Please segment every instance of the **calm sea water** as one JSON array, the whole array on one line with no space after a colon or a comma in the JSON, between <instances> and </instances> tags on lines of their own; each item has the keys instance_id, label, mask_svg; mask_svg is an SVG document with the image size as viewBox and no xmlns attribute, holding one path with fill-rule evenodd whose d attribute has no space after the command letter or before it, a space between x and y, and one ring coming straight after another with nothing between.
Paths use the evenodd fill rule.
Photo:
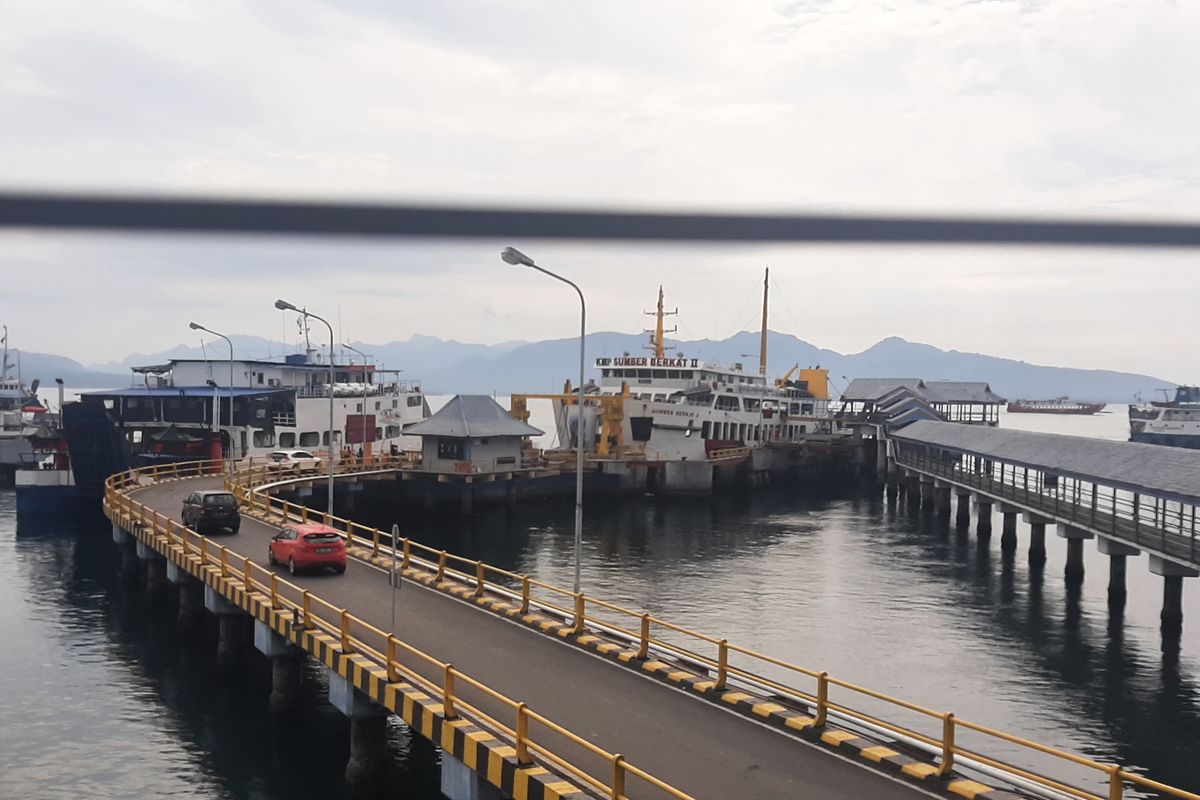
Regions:
<instances>
[{"instance_id":1,"label":"calm sea water","mask_svg":"<svg viewBox=\"0 0 1200 800\"><path fill-rule=\"evenodd\" d=\"M1015 560L1001 558L998 533L985 540L887 506L874 496L854 494L808 497L778 487L753 496L665 503L636 498L587 511L583 581L591 592L875 688L1094 757L1143 768L1158 778L1196 791L1200 781L1200 581L1186 583L1183 639L1164 643L1157 627L1162 585L1139 558L1128 563L1129 603L1120 618L1111 618L1105 600L1107 561L1088 545L1086 581L1077 593L1062 584L1065 546L1051 535L1044 571L1030 571L1024 558L1025 534ZM229 682L214 677L211 646L185 647L176 637L172 607L153 608L118 580L106 524L101 520L69 527L30 523L16 529L11 492L1 492L0 505L0 710L0 797L178 797L269 798L346 794L340 777L348 750L348 724L324 702L321 674L313 668L303 724L277 725L266 712L270 678L265 659L248 658L245 679ZM417 538L549 580L570 583L571 525L570 502L522 506L513 517L484 511L471 522L399 520ZM438 798L436 752L397 725L392 730L390 796ZM1124 407L1093 417L1005 416L1004 426L1124 439Z\"/></svg>"}]
</instances>

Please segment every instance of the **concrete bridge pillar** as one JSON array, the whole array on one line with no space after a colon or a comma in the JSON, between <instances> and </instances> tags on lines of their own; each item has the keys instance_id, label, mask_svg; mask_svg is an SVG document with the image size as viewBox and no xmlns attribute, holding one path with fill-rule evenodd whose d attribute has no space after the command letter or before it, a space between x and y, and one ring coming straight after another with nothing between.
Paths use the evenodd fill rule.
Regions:
<instances>
[{"instance_id":1,"label":"concrete bridge pillar","mask_svg":"<svg viewBox=\"0 0 1200 800\"><path fill-rule=\"evenodd\" d=\"M1152 573L1164 577L1163 607L1160 615L1161 627L1164 633L1178 633L1182 628L1183 616L1182 595L1183 591L1182 582L1183 577L1200 577L1200 570L1163 559L1157 556L1150 555L1150 569Z\"/></svg>"},{"instance_id":2,"label":"concrete bridge pillar","mask_svg":"<svg viewBox=\"0 0 1200 800\"><path fill-rule=\"evenodd\" d=\"M1078 583L1082 581L1084 576L1083 545L1085 540L1094 538L1094 534L1089 531L1069 525L1058 525L1058 535L1068 541L1067 561L1064 571L1064 576L1068 583Z\"/></svg>"},{"instance_id":3,"label":"concrete bridge pillar","mask_svg":"<svg viewBox=\"0 0 1200 800\"><path fill-rule=\"evenodd\" d=\"M970 514L971 492L959 489L957 492L958 498L956 517L956 524L964 527L969 525L970 521Z\"/></svg>"},{"instance_id":4,"label":"concrete bridge pillar","mask_svg":"<svg viewBox=\"0 0 1200 800\"><path fill-rule=\"evenodd\" d=\"M161 602L165 595L166 585L166 559L151 547L138 540L135 546L135 552L139 561L145 563L145 573L146 581L145 586L147 599L153 602Z\"/></svg>"},{"instance_id":5,"label":"concrete bridge pillar","mask_svg":"<svg viewBox=\"0 0 1200 800\"><path fill-rule=\"evenodd\" d=\"M1030 565L1040 567L1046 561L1046 525L1051 523L1050 519L1033 514L1025 513L1023 518L1030 526L1031 531L1028 558Z\"/></svg>"},{"instance_id":6,"label":"concrete bridge pillar","mask_svg":"<svg viewBox=\"0 0 1200 800\"><path fill-rule=\"evenodd\" d=\"M921 510L928 510L934 507L935 503L935 484L932 478L923 476L919 478L920 506Z\"/></svg>"},{"instance_id":7,"label":"concrete bridge pillar","mask_svg":"<svg viewBox=\"0 0 1200 800\"><path fill-rule=\"evenodd\" d=\"M1017 525L1019 509L1006 504L1001 504L1002 521L1001 552L1012 552L1016 550L1018 542L1017 533Z\"/></svg>"},{"instance_id":8,"label":"concrete bridge pillar","mask_svg":"<svg viewBox=\"0 0 1200 800\"><path fill-rule=\"evenodd\" d=\"M172 562L167 562L165 566L165 577L168 583L178 587L179 608L177 618L177 624L181 633L186 635L194 632L200 625L203 618L203 595L201 582Z\"/></svg>"},{"instance_id":9,"label":"concrete bridge pillar","mask_svg":"<svg viewBox=\"0 0 1200 800\"><path fill-rule=\"evenodd\" d=\"M357 689L349 679L329 670L329 702L351 719L351 747L345 773L346 782L358 786L373 785L380 778L386 759L387 729L387 711Z\"/></svg>"},{"instance_id":10,"label":"concrete bridge pillar","mask_svg":"<svg viewBox=\"0 0 1200 800\"><path fill-rule=\"evenodd\" d=\"M939 516L949 516L951 509L951 485L939 482L934 487L935 502L934 503L936 511Z\"/></svg>"},{"instance_id":11,"label":"concrete bridge pillar","mask_svg":"<svg viewBox=\"0 0 1200 800\"><path fill-rule=\"evenodd\" d=\"M441 761L441 793L451 800L501 800L504 796L499 790L478 773L468 767L460 760L443 751Z\"/></svg>"},{"instance_id":12,"label":"concrete bridge pillar","mask_svg":"<svg viewBox=\"0 0 1200 800\"><path fill-rule=\"evenodd\" d=\"M1100 553L1110 556L1110 575L1108 587L1108 603L1110 607L1118 608L1124 606L1127 594L1126 587L1126 579L1127 557L1140 555L1139 549L1111 539L1100 537L1097 542Z\"/></svg>"},{"instance_id":13,"label":"concrete bridge pillar","mask_svg":"<svg viewBox=\"0 0 1200 800\"><path fill-rule=\"evenodd\" d=\"M990 536L992 528L992 500L981 495L976 497L975 502L977 513L977 534L981 539Z\"/></svg>"},{"instance_id":14,"label":"concrete bridge pillar","mask_svg":"<svg viewBox=\"0 0 1200 800\"><path fill-rule=\"evenodd\" d=\"M304 652L290 643L285 637L277 633L261 620L254 619L254 644L256 649L272 660L272 688L269 704L271 712L279 714L291 713L299 709L302 698Z\"/></svg>"},{"instance_id":15,"label":"concrete bridge pillar","mask_svg":"<svg viewBox=\"0 0 1200 800\"><path fill-rule=\"evenodd\" d=\"M204 607L219 618L219 634L217 652L217 668L223 671L229 671L236 667L244 648L245 633L242 618L245 612L225 598L210 586L204 585Z\"/></svg>"}]
</instances>

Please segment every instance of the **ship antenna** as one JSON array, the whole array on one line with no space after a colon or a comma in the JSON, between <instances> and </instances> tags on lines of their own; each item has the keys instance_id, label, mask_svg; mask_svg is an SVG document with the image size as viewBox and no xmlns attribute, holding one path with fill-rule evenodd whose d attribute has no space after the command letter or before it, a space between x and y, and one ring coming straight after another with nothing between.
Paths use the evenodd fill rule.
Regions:
<instances>
[{"instance_id":1,"label":"ship antenna","mask_svg":"<svg viewBox=\"0 0 1200 800\"><path fill-rule=\"evenodd\" d=\"M650 346L645 349L654 349L655 357L660 359L665 356L665 344L664 333L673 333L677 332L677 326L668 331L664 329L664 316L678 315L678 309L670 312L664 311L664 297L663 288L660 284L656 312L644 312L645 315L656 317L656 326L653 331L647 330L643 332L651 334Z\"/></svg>"},{"instance_id":2,"label":"ship antenna","mask_svg":"<svg viewBox=\"0 0 1200 800\"><path fill-rule=\"evenodd\" d=\"M768 328L768 300L769 278L769 266L764 270L762 321L761 326L760 354L759 375L765 378L767 371L767 350Z\"/></svg>"}]
</instances>

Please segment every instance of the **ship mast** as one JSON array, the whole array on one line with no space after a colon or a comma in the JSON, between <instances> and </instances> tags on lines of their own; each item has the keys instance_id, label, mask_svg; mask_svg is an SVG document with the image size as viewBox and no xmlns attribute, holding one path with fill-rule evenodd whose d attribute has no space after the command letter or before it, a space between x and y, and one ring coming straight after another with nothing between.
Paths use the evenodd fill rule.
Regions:
<instances>
[{"instance_id":1,"label":"ship mast","mask_svg":"<svg viewBox=\"0 0 1200 800\"><path fill-rule=\"evenodd\" d=\"M769 278L769 267L764 270L763 295L763 300L760 347L760 357L759 372L760 376L765 377L767 373L767 350L768 328L768 300Z\"/></svg>"},{"instance_id":2,"label":"ship mast","mask_svg":"<svg viewBox=\"0 0 1200 800\"><path fill-rule=\"evenodd\" d=\"M3 336L0 340L3 345L3 354L0 358L0 380L5 380L8 376L8 371L11 365L8 359L8 336L7 325L3 325Z\"/></svg>"},{"instance_id":3,"label":"ship mast","mask_svg":"<svg viewBox=\"0 0 1200 800\"><path fill-rule=\"evenodd\" d=\"M677 332L677 326L668 331L664 330L664 317L668 315L676 315L678 310L670 312L664 311L664 297L663 288L660 284L657 305L657 310L653 312L644 312L647 316L656 316L656 328L652 331L644 331L651 334L650 346L646 348L654 351L655 357L660 359L665 357L665 344L664 333L673 333Z\"/></svg>"}]
</instances>

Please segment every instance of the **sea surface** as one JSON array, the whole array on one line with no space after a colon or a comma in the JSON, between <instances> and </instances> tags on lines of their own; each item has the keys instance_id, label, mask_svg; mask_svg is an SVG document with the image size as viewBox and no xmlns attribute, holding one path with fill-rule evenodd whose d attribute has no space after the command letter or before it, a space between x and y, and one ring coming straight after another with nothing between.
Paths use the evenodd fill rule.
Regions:
<instances>
[{"instance_id":1,"label":"sea surface","mask_svg":"<svg viewBox=\"0 0 1200 800\"><path fill-rule=\"evenodd\" d=\"M989 540L886 505L875 492L800 493L777 486L757 494L671 502L636 497L585 508L583 582L588 592L879 690L1105 761L1117 761L1194 792L1200 783L1200 580L1186 582L1183 638L1164 642L1159 630L1162 581L1148 572L1145 558L1129 559L1127 607L1114 619L1106 606L1107 561L1088 543L1085 582L1077 593L1063 585L1065 545L1051 533L1045 569L1031 571L1025 559L1026 527L1015 559L999 553L999 518ZM13 493L0 493L0 798L119 797L287 798L349 796L340 777L348 751L348 723L325 702L321 671L309 669L306 710L300 723L277 724L268 715L269 665L254 654L245 661L243 680L217 678L211 643L189 646L176 638L173 606L149 607L138 590L122 587L106 522L101 519L65 525L15 519ZM568 586L571 578L572 504L568 501L523 505L514 516L484 511L472 519L396 520L420 540ZM395 723L392 727L388 797L439 798L437 752ZM1125 439L1125 408L1118 406L1093 417L1003 416L1002 427ZM539 409L532 424L553 429L546 409Z\"/></svg>"}]
</instances>

